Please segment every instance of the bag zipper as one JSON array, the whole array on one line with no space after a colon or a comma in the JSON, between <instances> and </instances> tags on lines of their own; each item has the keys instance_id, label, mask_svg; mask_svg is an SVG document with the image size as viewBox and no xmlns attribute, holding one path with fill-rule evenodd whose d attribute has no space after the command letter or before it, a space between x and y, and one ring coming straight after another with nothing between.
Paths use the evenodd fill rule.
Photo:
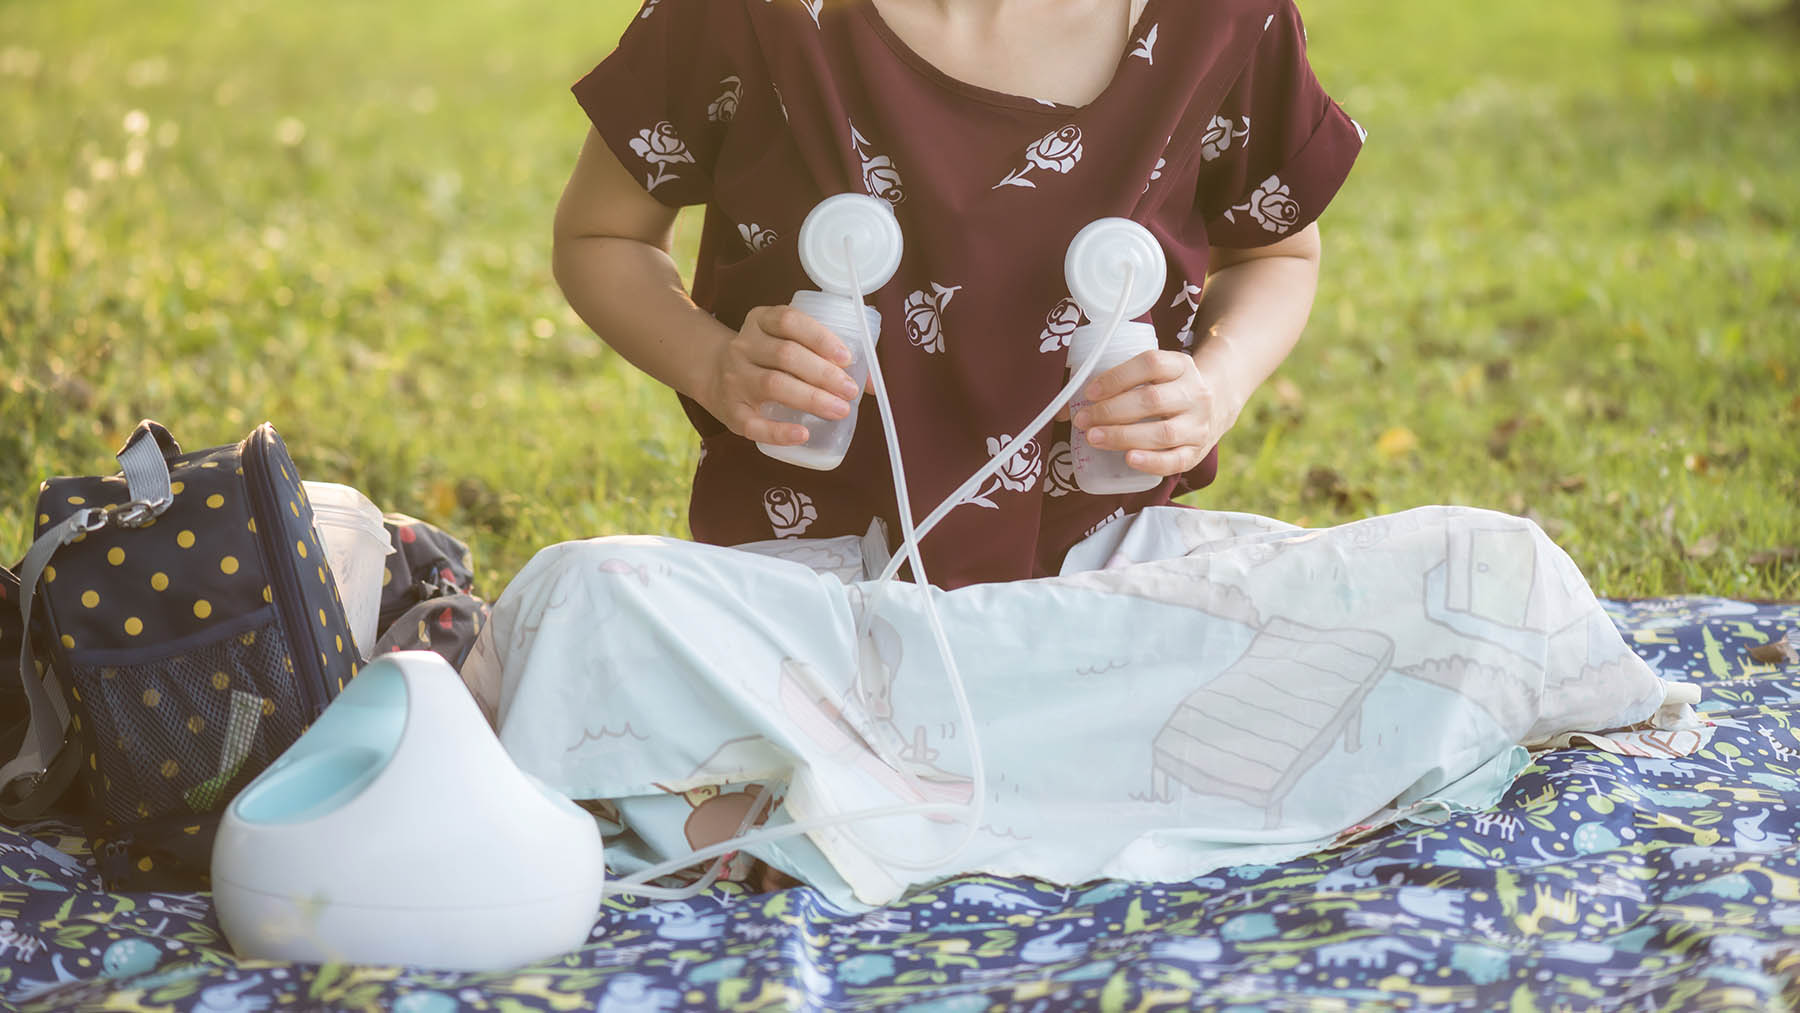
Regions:
<instances>
[{"instance_id":1,"label":"bag zipper","mask_svg":"<svg viewBox=\"0 0 1800 1013\"><path fill-rule=\"evenodd\" d=\"M254 516L260 520L257 533L267 565L276 612L285 629L288 646L302 694L310 710L308 725L324 711L330 698L325 688L325 673L313 656L312 647L315 643L304 615L300 615L304 598L299 575L285 543L285 525L282 521L282 501L268 459L272 434L265 436L259 428L246 443L243 458Z\"/></svg>"}]
</instances>

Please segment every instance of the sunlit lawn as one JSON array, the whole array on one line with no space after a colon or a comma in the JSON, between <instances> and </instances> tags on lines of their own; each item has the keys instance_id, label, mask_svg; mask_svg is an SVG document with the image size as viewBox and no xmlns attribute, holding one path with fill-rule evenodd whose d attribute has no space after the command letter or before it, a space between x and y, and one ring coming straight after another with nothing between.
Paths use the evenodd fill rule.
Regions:
<instances>
[{"instance_id":1,"label":"sunlit lawn","mask_svg":"<svg viewBox=\"0 0 1800 1013\"><path fill-rule=\"evenodd\" d=\"M192 447L233 440L265 418L285 433L307 477L355 483L385 506L434 520L473 541L486 590L494 593L539 545L617 531L686 534L686 485L697 447L670 396L617 359L565 310L547 269L550 213L585 127L566 85L608 50L632 8L625 4L471 0L456 5L62 0L0 5L0 557L18 558L39 478L98 468L138 417L161 418ZM1607 593L1800 597L1800 287L1795 268L1800 207L1800 44L1791 36L1748 31L1677 2L1446 5L1425 0L1306 0L1315 63L1324 81L1371 132L1370 147L1326 221L1326 276L1304 345L1227 441L1223 480L1191 502L1321 524L1432 502L1472 503L1536 516ZM682 255L691 258L697 220L686 219Z\"/></svg>"}]
</instances>

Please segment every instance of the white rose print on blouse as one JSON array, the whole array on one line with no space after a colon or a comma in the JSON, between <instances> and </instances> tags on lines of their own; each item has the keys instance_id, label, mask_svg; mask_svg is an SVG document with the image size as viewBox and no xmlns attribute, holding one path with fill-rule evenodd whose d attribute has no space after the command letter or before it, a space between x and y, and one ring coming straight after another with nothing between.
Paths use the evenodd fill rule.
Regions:
<instances>
[{"instance_id":1,"label":"white rose print on blouse","mask_svg":"<svg viewBox=\"0 0 1800 1013\"><path fill-rule=\"evenodd\" d=\"M1001 491L1028 492L1037 484L1043 468L1042 447L1036 439L1025 444L1016 454L1012 456L982 489L968 497L962 502L992 509L1000 508L990 497ZM990 459L996 456L1013 437L1009 435L986 438L986 450Z\"/></svg>"},{"instance_id":2,"label":"white rose print on blouse","mask_svg":"<svg viewBox=\"0 0 1800 1013\"><path fill-rule=\"evenodd\" d=\"M1084 316L1078 304L1071 298L1064 297L1046 316L1044 329L1040 335L1039 352L1052 353L1068 347L1074 330L1083 322Z\"/></svg>"},{"instance_id":3,"label":"white rose print on blouse","mask_svg":"<svg viewBox=\"0 0 1800 1013\"><path fill-rule=\"evenodd\" d=\"M888 156L874 153L870 142L850 121L853 149L861 161L861 167L865 189L869 194L884 199L897 206L905 200L905 192L900 173Z\"/></svg>"},{"instance_id":4,"label":"white rose print on blouse","mask_svg":"<svg viewBox=\"0 0 1800 1013\"><path fill-rule=\"evenodd\" d=\"M1054 498L1067 495L1077 490L1071 442L1059 441L1052 446L1044 479L1044 488L1047 495Z\"/></svg>"},{"instance_id":5,"label":"white rose print on blouse","mask_svg":"<svg viewBox=\"0 0 1800 1013\"><path fill-rule=\"evenodd\" d=\"M1241 127L1235 126L1229 118L1215 115L1209 125L1203 136L1201 153L1204 161L1209 162L1215 160L1232 147L1233 142L1247 143L1250 129L1250 120L1248 116L1240 117Z\"/></svg>"},{"instance_id":6,"label":"white rose print on blouse","mask_svg":"<svg viewBox=\"0 0 1800 1013\"><path fill-rule=\"evenodd\" d=\"M779 240L779 235L775 230L766 228L755 223L739 224L738 230L747 247L753 252L761 251Z\"/></svg>"},{"instance_id":7,"label":"white rose print on blouse","mask_svg":"<svg viewBox=\"0 0 1800 1013\"><path fill-rule=\"evenodd\" d=\"M720 84L726 90L708 105L707 114L709 122L723 123L731 121L734 117L742 96L742 83L739 77L732 75L721 79Z\"/></svg>"},{"instance_id":8,"label":"white rose print on blouse","mask_svg":"<svg viewBox=\"0 0 1800 1013\"><path fill-rule=\"evenodd\" d=\"M1300 219L1299 205L1291 198L1288 186L1273 175L1263 181L1245 204L1237 205L1223 213L1226 220L1236 224L1235 211L1247 211L1254 220L1266 230L1278 234L1286 234Z\"/></svg>"},{"instance_id":9,"label":"white rose print on blouse","mask_svg":"<svg viewBox=\"0 0 1800 1013\"><path fill-rule=\"evenodd\" d=\"M1162 176L1162 170L1167 167L1166 152L1173 135L1165 139L1164 156L1159 157L1148 178L1141 192L1147 193L1151 185Z\"/></svg>"},{"instance_id":10,"label":"white rose print on blouse","mask_svg":"<svg viewBox=\"0 0 1800 1013\"><path fill-rule=\"evenodd\" d=\"M650 165L655 172L646 175L646 189L653 190L663 183L679 178L679 173L666 169L672 165L682 163L695 163L694 158L676 132L672 124L667 121L661 121L651 128L640 130L638 136L628 141L631 150Z\"/></svg>"},{"instance_id":11,"label":"white rose print on blouse","mask_svg":"<svg viewBox=\"0 0 1800 1013\"><path fill-rule=\"evenodd\" d=\"M1157 40L1158 24L1153 24L1143 39L1138 42L1136 46L1130 54L1131 57L1140 57L1146 60L1147 64L1154 65L1153 52Z\"/></svg>"},{"instance_id":12,"label":"white rose print on blouse","mask_svg":"<svg viewBox=\"0 0 1800 1013\"><path fill-rule=\"evenodd\" d=\"M1045 135L1028 147L1025 153L1027 166L1009 172L1005 178L990 189L997 189L1003 186L1017 186L1035 188L1036 183L1027 176L1033 168L1063 174L1069 173L1079 162L1083 154L1081 130L1071 124Z\"/></svg>"},{"instance_id":13,"label":"white rose print on blouse","mask_svg":"<svg viewBox=\"0 0 1800 1013\"><path fill-rule=\"evenodd\" d=\"M1170 304L1171 308L1185 305L1189 312L1185 321L1177 335L1177 339L1184 350L1192 347L1195 339L1193 331L1199 307L1199 299L1202 291L1201 287L1190 282L1184 282L1182 290Z\"/></svg>"},{"instance_id":14,"label":"white rose print on blouse","mask_svg":"<svg viewBox=\"0 0 1800 1013\"><path fill-rule=\"evenodd\" d=\"M775 487L765 491L763 498L763 508L777 538L793 538L803 533L818 517L817 510L810 496L787 487Z\"/></svg>"},{"instance_id":15,"label":"white rose print on blouse","mask_svg":"<svg viewBox=\"0 0 1800 1013\"><path fill-rule=\"evenodd\" d=\"M941 317L956 291L962 286L945 286L932 282L932 293L919 290L909 293L904 303L904 316L905 332L910 343L929 353L944 352L945 343Z\"/></svg>"}]
</instances>

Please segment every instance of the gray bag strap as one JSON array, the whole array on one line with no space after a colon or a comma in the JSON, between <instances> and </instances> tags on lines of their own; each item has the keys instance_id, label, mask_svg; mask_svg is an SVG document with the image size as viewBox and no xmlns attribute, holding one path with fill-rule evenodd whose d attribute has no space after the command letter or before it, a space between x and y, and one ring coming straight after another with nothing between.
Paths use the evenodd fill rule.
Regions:
<instances>
[{"instance_id":1,"label":"gray bag strap","mask_svg":"<svg viewBox=\"0 0 1800 1013\"><path fill-rule=\"evenodd\" d=\"M5 813L14 818L42 807L32 800L48 792L58 795L66 783L46 777L65 744L69 715L53 670L37 671L31 649L31 612L39 580L56 552L80 536L109 526L141 527L165 511L174 498L165 454L179 450L160 424L142 421L118 456L131 496L127 503L79 510L36 538L19 570L22 643L20 647L19 671L29 708L28 730L16 756L0 768L0 797L6 798Z\"/></svg>"}]
</instances>

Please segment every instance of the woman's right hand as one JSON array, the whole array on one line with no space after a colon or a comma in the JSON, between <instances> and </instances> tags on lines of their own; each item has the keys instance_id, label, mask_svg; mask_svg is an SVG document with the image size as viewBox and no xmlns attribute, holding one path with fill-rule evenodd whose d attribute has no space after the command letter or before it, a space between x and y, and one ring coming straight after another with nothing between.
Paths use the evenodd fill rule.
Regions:
<instances>
[{"instance_id":1,"label":"woman's right hand","mask_svg":"<svg viewBox=\"0 0 1800 1013\"><path fill-rule=\"evenodd\" d=\"M810 435L803 425L773 421L762 414L762 405L770 402L827 419L842 419L850 413L850 402L861 394L845 369L852 361L846 344L827 327L792 306L756 307L749 311L740 330L714 353L702 406L735 434L756 442L782 446L804 444Z\"/></svg>"}]
</instances>

